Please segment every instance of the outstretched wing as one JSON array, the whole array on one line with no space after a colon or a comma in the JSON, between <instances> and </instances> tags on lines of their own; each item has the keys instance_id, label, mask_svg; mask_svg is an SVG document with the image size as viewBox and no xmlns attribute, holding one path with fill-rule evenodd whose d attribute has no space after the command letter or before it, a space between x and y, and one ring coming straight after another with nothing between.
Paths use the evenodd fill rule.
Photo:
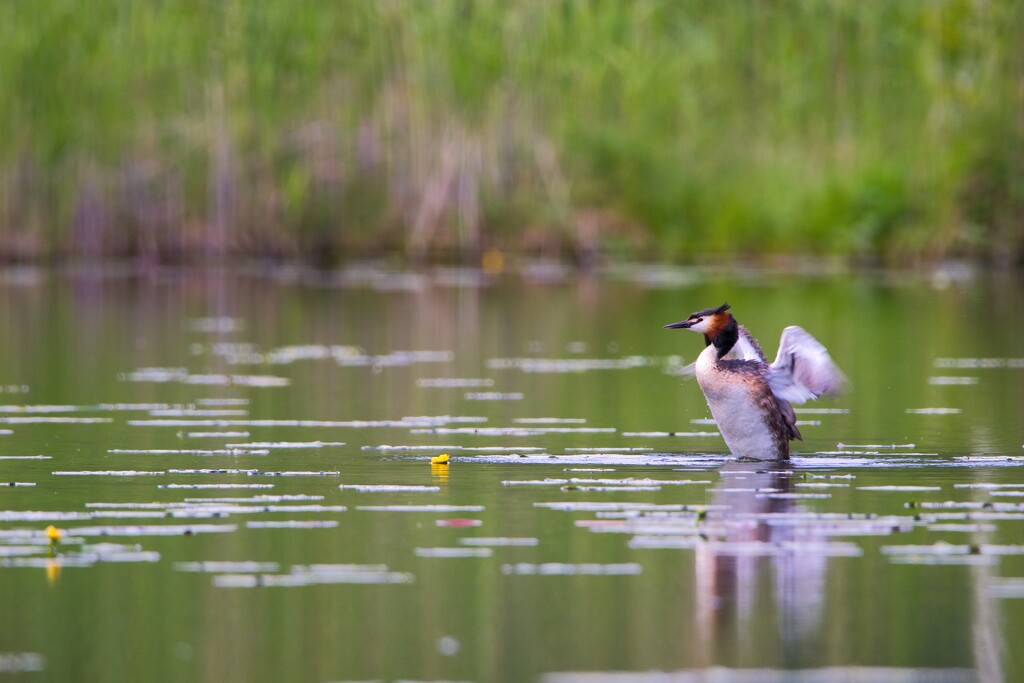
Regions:
<instances>
[{"instance_id":1,"label":"outstretched wing","mask_svg":"<svg viewBox=\"0 0 1024 683\"><path fill-rule=\"evenodd\" d=\"M737 341L726 357L744 360L752 360L766 362L764 354L755 338L749 332L744 326L739 325Z\"/></svg>"},{"instance_id":2,"label":"outstretched wing","mask_svg":"<svg viewBox=\"0 0 1024 683\"><path fill-rule=\"evenodd\" d=\"M694 379L696 376L696 361L684 366L672 368L671 374L677 375L687 380Z\"/></svg>"},{"instance_id":3,"label":"outstretched wing","mask_svg":"<svg viewBox=\"0 0 1024 683\"><path fill-rule=\"evenodd\" d=\"M834 363L825 347L811 335L798 326L785 327L781 337L778 354L775 360L769 367L766 378L771 389L778 398L800 405L810 399L816 399L823 395L833 395L842 393L847 385L847 380L841 371Z\"/></svg>"}]
</instances>

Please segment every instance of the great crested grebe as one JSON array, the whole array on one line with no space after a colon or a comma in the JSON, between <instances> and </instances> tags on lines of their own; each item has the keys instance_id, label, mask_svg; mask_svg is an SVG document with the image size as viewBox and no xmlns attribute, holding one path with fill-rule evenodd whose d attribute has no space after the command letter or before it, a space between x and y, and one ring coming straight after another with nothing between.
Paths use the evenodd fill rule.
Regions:
<instances>
[{"instance_id":1,"label":"great crested grebe","mask_svg":"<svg viewBox=\"0 0 1024 683\"><path fill-rule=\"evenodd\" d=\"M689 329L704 335L706 347L691 367L719 429L733 455L761 459L779 459L789 457L789 440L803 438L797 427L793 403L802 404L807 400L842 393L847 381L821 343L799 326L789 326L783 330L776 359L769 365L756 339L728 313L729 304L696 312L685 320L667 325L666 329Z\"/></svg>"}]
</instances>

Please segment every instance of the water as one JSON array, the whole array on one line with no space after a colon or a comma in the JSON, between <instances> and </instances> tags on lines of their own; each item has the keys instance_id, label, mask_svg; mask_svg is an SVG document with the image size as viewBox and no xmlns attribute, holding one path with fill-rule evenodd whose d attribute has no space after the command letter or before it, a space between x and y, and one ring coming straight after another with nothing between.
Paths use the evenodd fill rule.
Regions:
<instances>
[{"instance_id":1,"label":"water","mask_svg":"<svg viewBox=\"0 0 1024 683\"><path fill-rule=\"evenodd\" d=\"M139 280L123 274L8 271L0 278L0 535L0 670L39 680L373 680L574 681L615 680L1022 680L1024 625L1024 289L1019 278L951 269L925 274L720 273L664 268L579 276L538 268L492 281L473 271L398 273L365 266L334 274L168 272ZM699 336L660 327L725 300L772 356L782 327L799 323L825 343L854 386L849 396L807 405L791 463L745 463L727 459L697 385L676 373L702 349Z\"/></svg>"}]
</instances>

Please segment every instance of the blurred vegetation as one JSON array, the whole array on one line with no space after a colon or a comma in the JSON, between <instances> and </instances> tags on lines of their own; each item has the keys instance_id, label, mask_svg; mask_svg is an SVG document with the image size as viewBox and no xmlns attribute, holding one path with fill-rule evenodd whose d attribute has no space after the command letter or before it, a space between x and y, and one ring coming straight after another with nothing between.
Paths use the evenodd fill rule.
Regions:
<instances>
[{"instance_id":1,"label":"blurred vegetation","mask_svg":"<svg viewBox=\"0 0 1024 683\"><path fill-rule=\"evenodd\" d=\"M704 254L806 253L872 259L975 257L1006 264L1024 261L1024 5L1016 0L734 2L647 0L449 1L167 0L11 0L0 4L0 222L0 259L126 257L158 262L213 256L297 257L325 261L394 251L415 259L475 259L487 248L590 260L604 256L687 261Z\"/></svg>"}]
</instances>

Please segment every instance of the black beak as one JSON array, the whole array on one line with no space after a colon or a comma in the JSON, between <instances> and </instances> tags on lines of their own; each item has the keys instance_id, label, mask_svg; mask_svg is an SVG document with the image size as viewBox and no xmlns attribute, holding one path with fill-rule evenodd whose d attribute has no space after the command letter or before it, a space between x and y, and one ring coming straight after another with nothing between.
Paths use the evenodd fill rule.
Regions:
<instances>
[{"instance_id":1,"label":"black beak","mask_svg":"<svg viewBox=\"0 0 1024 683\"><path fill-rule=\"evenodd\" d=\"M664 329L687 329L692 326L693 322L688 320L682 321L670 324L664 326Z\"/></svg>"}]
</instances>

